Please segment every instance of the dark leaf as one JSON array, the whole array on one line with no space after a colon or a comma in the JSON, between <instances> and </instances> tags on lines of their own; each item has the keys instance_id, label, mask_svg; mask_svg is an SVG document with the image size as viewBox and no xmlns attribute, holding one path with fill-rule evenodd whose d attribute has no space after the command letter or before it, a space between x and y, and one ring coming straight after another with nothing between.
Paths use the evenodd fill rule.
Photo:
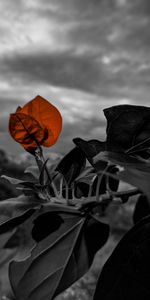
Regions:
<instances>
[{"instance_id":1,"label":"dark leaf","mask_svg":"<svg viewBox=\"0 0 150 300\"><path fill-rule=\"evenodd\" d=\"M75 185L75 197L79 198L84 197L88 197L89 187L90 187L88 183L84 182L77 182Z\"/></svg>"},{"instance_id":2,"label":"dark leaf","mask_svg":"<svg viewBox=\"0 0 150 300\"><path fill-rule=\"evenodd\" d=\"M128 183L136 187L145 194L150 201L150 173L148 172L144 172L140 170L136 169L130 169L132 168L128 169L127 169L118 173L118 177L119 179Z\"/></svg>"},{"instance_id":3,"label":"dark leaf","mask_svg":"<svg viewBox=\"0 0 150 300\"><path fill-rule=\"evenodd\" d=\"M99 189L99 195L101 195L105 193L106 191L106 176L104 175L102 175L100 184ZM96 195L96 191L98 182L98 177L97 175L93 183L92 190L92 196L95 196Z\"/></svg>"},{"instance_id":4,"label":"dark leaf","mask_svg":"<svg viewBox=\"0 0 150 300\"><path fill-rule=\"evenodd\" d=\"M106 243L109 236L109 225L103 223L97 219L96 220L94 216L92 216L89 220L86 227L85 234L86 243L87 245L88 253L90 264L92 264L93 258L95 254L98 250L102 248L102 246Z\"/></svg>"},{"instance_id":5,"label":"dark leaf","mask_svg":"<svg viewBox=\"0 0 150 300\"><path fill-rule=\"evenodd\" d=\"M10 265L10 280L17 300L39 300L52 299L57 295L68 287L85 273L90 266L94 256L97 250L104 245L108 237L109 231L109 226L101 223L97 220L94 220L93 217L86 217L79 213L71 213L63 211L65 212L58 212L58 215L65 221L60 224L58 229L40 241L32 251L30 257L23 261L17 262L13 261ZM51 211L51 207L46 207L41 210L45 213Z\"/></svg>"},{"instance_id":6,"label":"dark leaf","mask_svg":"<svg viewBox=\"0 0 150 300\"><path fill-rule=\"evenodd\" d=\"M61 225L64 221L63 220L58 214L59 213L53 212L47 212L43 214L42 214L35 219L33 223L34 223L34 225L32 231L32 235L33 239L37 242L41 242L40 241L45 238L53 232L57 230Z\"/></svg>"},{"instance_id":7,"label":"dark leaf","mask_svg":"<svg viewBox=\"0 0 150 300\"><path fill-rule=\"evenodd\" d=\"M104 174L102 173L101 181L99 189L99 195L101 195L103 194L109 189L113 191L117 191L119 184L119 180L114 178L110 176L109 175L110 174L115 174L118 170L118 168L112 165L108 166L107 169L108 174L107 176L104 172ZM97 175L93 183L92 196L96 195L96 190L98 182L98 177Z\"/></svg>"},{"instance_id":8,"label":"dark leaf","mask_svg":"<svg viewBox=\"0 0 150 300\"><path fill-rule=\"evenodd\" d=\"M137 200L134 211L133 216L133 218L134 224L138 222L143 218L146 216L150 215L150 205L148 200L146 196L144 195L140 195Z\"/></svg>"},{"instance_id":9,"label":"dark leaf","mask_svg":"<svg viewBox=\"0 0 150 300\"><path fill-rule=\"evenodd\" d=\"M118 105L120 106L115 106L105 109L104 112L108 123L107 128L107 134L106 149L109 151L125 151L137 144L148 138L149 138L150 121L150 108L142 106L124 105ZM148 145L150 146L150 139Z\"/></svg>"},{"instance_id":10,"label":"dark leaf","mask_svg":"<svg viewBox=\"0 0 150 300\"><path fill-rule=\"evenodd\" d=\"M91 159L100 152L105 150L105 142L103 142L96 140L92 140L86 141L80 138L74 138L73 141L77 147L78 146L86 155L87 159L88 159L90 163L91 161Z\"/></svg>"},{"instance_id":11,"label":"dark leaf","mask_svg":"<svg viewBox=\"0 0 150 300\"><path fill-rule=\"evenodd\" d=\"M95 156L95 164L96 162L98 168L99 159L103 159L110 162L114 163L118 165L123 166L124 170L119 172L116 174L109 175L116 179L121 180L130 184L136 187L146 195L149 200L150 198L150 183L149 185L150 179L150 163L149 163L142 159L138 159L134 157L120 153L108 152L102 152L104 153L100 153L96 158Z\"/></svg>"},{"instance_id":12,"label":"dark leaf","mask_svg":"<svg viewBox=\"0 0 150 300\"><path fill-rule=\"evenodd\" d=\"M98 165L101 164L101 159L105 161L113 164L122 166L126 168L135 168L142 171L150 172L150 163L143 159L134 157L123 153L106 151L104 152L102 152L93 158L94 162L98 170L101 171L101 165L100 166Z\"/></svg>"},{"instance_id":13,"label":"dark leaf","mask_svg":"<svg viewBox=\"0 0 150 300\"><path fill-rule=\"evenodd\" d=\"M96 140L92 140L86 141L80 138L74 138L73 141L85 154L86 157L91 164L92 165L95 167L95 165L93 165L93 157L95 156L102 151L105 151L105 142L103 142ZM106 166L106 165L103 161L102 163L102 168L105 168Z\"/></svg>"},{"instance_id":14,"label":"dark leaf","mask_svg":"<svg viewBox=\"0 0 150 300\"><path fill-rule=\"evenodd\" d=\"M5 221L4 222L0 224L0 234L3 234L9 231L11 231L18 226L24 222L29 218L32 216L35 211L35 209L30 209L24 212L25 213L20 213L18 216L10 218L9 220Z\"/></svg>"},{"instance_id":15,"label":"dark leaf","mask_svg":"<svg viewBox=\"0 0 150 300\"><path fill-rule=\"evenodd\" d=\"M90 181L90 177L95 175L95 173L94 168L88 166L87 165L84 169L76 179L75 181L77 182L83 179L84 181L84 178L89 178Z\"/></svg>"},{"instance_id":16,"label":"dark leaf","mask_svg":"<svg viewBox=\"0 0 150 300\"><path fill-rule=\"evenodd\" d=\"M56 170L58 170L64 177L68 184L71 184L80 173L85 166L86 160L84 153L77 147L75 147L61 160L57 166Z\"/></svg>"},{"instance_id":17,"label":"dark leaf","mask_svg":"<svg viewBox=\"0 0 150 300\"><path fill-rule=\"evenodd\" d=\"M94 300L121 300L132 299L137 300L146 299L150 299L150 286L149 282L150 274L150 261L149 257L150 249L150 216L148 216L135 225L123 238L119 243L108 260L104 266L99 278L94 296Z\"/></svg>"},{"instance_id":18,"label":"dark leaf","mask_svg":"<svg viewBox=\"0 0 150 300\"><path fill-rule=\"evenodd\" d=\"M119 186L119 180L118 180L107 175L106 178L106 179L108 182L108 188L113 191L117 191ZM114 174L115 174L119 171L117 167L115 166L109 166L107 170L109 173Z\"/></svg>"},{"instance_id":19,"label":"dark leaf","mask_svg":"<svg viewBox=\"0 0 150 300\"><path fill-rule=\"evenodd\" d=\"M39 207L39 203L34 199L36 198L29 197L22 195L16 198L12 198L2 201L0 201L0 209L1 213L0 218L0 225L5 222L11 220L11 218L19 217L21 215L28 210L33 208L37 208Z\"/></svg>"},{"instance_id":20,"label":"dark leaf","mask_svg":"<svg viewBox=\"0 0 150 300\"><path fill-rule=\"evenodd\" d=\"M11 177L4 175L2 175L1 178L3 178L8 181L12 184L14 185L25 184L26 182L26 181Z\"/></svg>"}]
</instances>

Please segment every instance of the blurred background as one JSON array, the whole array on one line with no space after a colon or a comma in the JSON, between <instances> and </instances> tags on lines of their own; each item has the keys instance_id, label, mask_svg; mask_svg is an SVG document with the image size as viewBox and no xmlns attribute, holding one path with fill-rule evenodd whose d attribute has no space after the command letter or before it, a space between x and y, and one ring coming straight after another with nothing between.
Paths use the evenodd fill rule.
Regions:
<instances>
[{"instance_id":1,"label":"blurred background","mask_svg":"<svg viewBox=\"0 0 150 300\"><path fill-rule=\"evenodd\" d=\"M126 104L149 105L150 77L150 53L149 49L150 41L150 0L144 0L81 0L7 0L0 0L0 9L1 13L0 24L0 147L12 154L25 152L20 145L14 142L8 133L8 123L9 113L14 112L17 106L22 105L32 99L38 94L44 97L58 107L63 117L63 130L57 144L50 149L50 151L64 153L73 146L72 137L96 138L104 139L106 125L102 110L107 107L120 104Z\"/></svg>"}]
</instances>

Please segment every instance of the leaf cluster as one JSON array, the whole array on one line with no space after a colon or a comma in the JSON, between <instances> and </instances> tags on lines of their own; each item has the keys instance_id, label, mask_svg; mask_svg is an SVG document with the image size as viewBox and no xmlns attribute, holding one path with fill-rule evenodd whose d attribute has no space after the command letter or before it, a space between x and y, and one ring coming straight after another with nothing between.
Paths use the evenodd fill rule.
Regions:
<instances>
[{"instance_id":1,"label":"leaf cluster","mask_svg":"<svg viewBox=\"0 0 150 300\"><path fill-rule=\"evenodd\" d=\"M148 299L150 292L148 281L149 275L148 254L150 246L149 240L150 220L150 207L149 203L150 199L150 108L141 106L121 105L105 109L104 113L107 120L106 141L92 140L86 141L78 137L73 139L75 145L73 149L62 158L59 163L49 164L49 160L45 160L40 145L34 153L38 167L30 166L24 171L34 178L28 181L2 176L18 189L22 191L22 195L16 198L9 199L0 202L0 234L6 236L3 248L17 248L17 253L9 266L9 274L11 285L17 300L52 299L78 279L89 269L96 253L106 242L109 236L109 224L102 223L102 217L108 205L112 202L123 204L127 202L131 196L138 195L138 200L134 212L133 219L136 224L123 238L105 265L98 281L95 293L94 300L100 299L104 300L139 299ZM122 180L130 184L130 189L124 191L120 189ZM17 238L23 235L24 240ZM136 291L137 282L139 282L137 291Z\"/></svg>"}]
</instances>

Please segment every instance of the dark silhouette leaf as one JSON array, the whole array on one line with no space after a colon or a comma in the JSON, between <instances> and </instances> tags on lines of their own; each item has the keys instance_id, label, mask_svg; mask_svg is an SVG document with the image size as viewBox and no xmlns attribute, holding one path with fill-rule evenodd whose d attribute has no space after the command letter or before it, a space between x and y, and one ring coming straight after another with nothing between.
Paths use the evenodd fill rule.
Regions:
<instances>
[{"instance_id":1,"label":"dark silhouette leaf","mask_svg":"<svg viewBox=\"0 0 150 300\"><path fill-rule=\"evenodd\" d=\"M140 170L136 169L129 168L131 169L127 169L118 173L118 177L119 179L128 183L138 188L139 188L139 190L143 192L147 198L148 199L150 200L150 173L148 172L144 172Z\"/></svg>"},{"instance_id":2,"label":"dark silhouette leaf","mask_svg":"<svg viewBox=\"0 0 150 300\"><path fill-rule=\"evenodd\" d=\"M113 177L107 175L106 178L106 179L108 182L108 188L113 191L117 191L119 186L119 180L118 180L114 178L111 178ZM108 172L112 174L116 174L119 170L116 166L111 166L111 164L107 170Z\"/></svg>"},{"instance_id":3,"label":"dark silhouette leaf","mask_svg":"<svg viewBox=\"0 0 150 300\"><path fill-rule=\"evenodd\" d=\"M43 214L42 214L35 219L33 223L34 223L34 226L32 230L32 235L33 239L37 242L39 242L43 239L45 238L50 234L58 229L64 221L63 220L58 214L59 213L53 212L47 212Z\"/></svg>"},{"instance_id":4,"label":"dark silhouette leaf","mask_svg":"<svg viewBox=\"0 0 150 300\"><path fill-rule=\"evenodd\" d=\"M98 154L100 152L105 150L105 142L103 142L96 140L92 140L86 141L80 138L74 138L73 141L75 144L76 145L85 153L86 157L92 165L92 158Z\"/></svg>"},{"instance_id":5,"label":"dark silhouette leaf","mask_svg":"<svg viewBox=\"0 0 150 300\"><path fill-rule=\"evenodd\" d=\"M13 217L5 221L0 224L0 234L3 234L9 231L11 231L18 226L24 222L29 218L32 216L35 211L35 209L30 209L28 210L23 213L19 212L21 213L17 216L15 217Z\"/></svg>"},{"instance_id":6,"label":"dark silhouette leaf","mask_svg":"<svg viewBox=\"0 0 150 300\"><path fill-rule=\"evenodd\" d=\"M150 215L150 204L146 196L144 195L140 195L137 200L134 211L133 216L133 218L134 224L138 222L143 218L149 215Z\"/></svg>"},{"instance_id":7,"label":"dark silhouette leaf","mask_svg":"<svg viewBox=\"0 0 150 300\"><path fill-rule=\"evenodd\" d=\"M90 167L91 166L86 166L84 169L76 179L75 182L76 180L76 182L88 177L88 176L92 176L92 173L94 177L95 173L94 168Z\"/></svg>"},{"instance_id":8,"label":"dark silhouette leaf","mask_svg":"<svg viewBox=\"0 0 150 300\"><path fill-rule=\"evenodd\" d=\"M64 177L68 184L71 184L80 173L83 169L85 167L86 159L84 153L77 147L75 147L61 160L57 166L56 170L58 170Z\"/></svg>"},{"instance_id":9,"label":"dark silhouette leaf","mask_svg":"<svg viewBox=\"0 0 150 300\"><path fill-rule=\"evenodd\" d=\"M32 251L31 255L28 259L18 262L13 261L10 265L10 280L17 300L35 300L33 299L39 300L52 299L61 292L71 285L75 281L82 276L83 276L90 266L97 250L105 244L109 234L109 226L100 222L99 220L95 220L92 216L86 216L81 213L71 213L63 211L65 212L57 212L58 216L64 220L64 222L57 222L60 224L59 228L40 241ZM50 207L46 207L41 210L45 212L44 213L52 211Z\"/></svg>"},{"instance_id":10,"label":"dark silhouette leaf","mask_svg":"<svg viewBox=\"0 0 150 300\"><path fill-rule=\"evenodd\" d=\"M104 266L99 278L94 296L94 300L123 300L130 299L139 300L143 299L146 300L150 299L150 286L149 282L150 276L150 261L149 257L150 249L150 216L148 216L135 225L123 238L119 243L108 260Z\"/></svg>"},{"instance_id":11,"label":"dark silhouette leaf","mask_svg":"<svg viewBox=\"0 0 150 300\"><path fill-rule=\"evenodd\" d=\"M102 152L93 158L94 162L98 170L101 171L101 160L103 160L107 162L111 162L113 164L122 166L126 168L135 168L142 171L150 172L150 163L143 159L134 157L120 152L116 152L104 151L106 152ZM99 166L100 163L100 168Z\"/></svg>"},{"instance_id":12,"label":"dark silhouette leaf","mask_svg":"<svg viewBox=\"0 0 150 300\"><path fill-rule=\"evenodd\" d=\"M124 167L124 170L122 171L117 172L117 174L112 174L112 177L116 179L121 180L130 184L136 187L146 195L149 200L150 198L150 183L149 185L150 179L150 163L145 160L136 158L122 153L106 152L102 152L104 153L101 153L95 157L95 162L98 168L99 159L103 159Z\"/></svg>"},{"instance_id":13,"label":"dark silhouette leaf","mask_svg":"<svg viewBox=\"0 0 150 300\"><path fill-rule=\"evenodd\" d=\"M7 221L11 220L11 219L19 216L23 214L28 210L33 208L37 208L39 207L39 203L33 197L29 197L22 195L20 196L15 198L11 198L3 201L0 201L0 213L1 211L0 218L0 225Z\"/></svg>"},{"instance_id":14,"label":"dark silhouette leaf","mask_svg":"<svg viewBox=\"0 0 150 300\"><path fill-rule=\"evenodd\" d=\"M84 182L77 182L75 185L75 196L78 198L84 197L88 197L88 194L90 186L88 183Z\"/></svg>"},{"instance_id":15,"label":"dark silhouette leaf","mask_svg":"<svg viewBox=\"0 0 150 300\"><path fill-rule=\"evenodd\" d=\"M93 216L88 220L85 232L85 236L87 247L90 264L92 264L93 258L96 252L106 243L109 236L109 225L106 224L101 222L100 220L94 218L96 217Z\"/></svg>"},{"instance_id":16,"label":"dark silhouette leaf","mask_svg":"<svg viewBox=\"0 0 150 300\"><path fill-rule=\"evenodd\" d=\"M121 151L123 152L140 143L149 137L150 123L150 108L142 106L124 105L118 105L120 106L115 106L105 109L104 113L108 122L107 129L107 134L106 149L109 151L117 151L117 152ZM150 139L146 145L150 147Z\"/></svg>"}]
</instances>

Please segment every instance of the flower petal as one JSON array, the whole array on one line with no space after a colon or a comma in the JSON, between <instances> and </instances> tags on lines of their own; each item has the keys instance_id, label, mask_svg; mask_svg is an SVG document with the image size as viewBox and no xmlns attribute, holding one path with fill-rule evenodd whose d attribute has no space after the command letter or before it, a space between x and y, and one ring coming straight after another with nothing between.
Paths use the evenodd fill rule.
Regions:
<instances>
[{"instance_id":1,"label":"flower petal","mask_svg":"<svg viewBox=\"0 0 150 300\"><path fill-rule=\"evenodd\" d=\"M27 150L32 149L32 150L37 148L37 146L41 144L46 136L46 132L45 131L38 122L38 121L33 118L32 116L21 113L15 113L10 115L9 126L9 130L11 135L15 141L19 143Z\"/></svg>"},{"instance_id":2,"label":"flower petal","mask_svg":"<svg viewBox=\"0 0 150 300\"><path fill-rule=\"evenodd\" d=\"M47 137L41 144L46 147L48 147L54 144L55 144L56 140L57 140L62 128L62 118L60 113L56 107L50 103L45 99L38 95L34 99L29 102L21 109L21 113L26 114L34 118L40 125L43 129L47 128L48 133Z\"/></svg>"}]
</instances>

